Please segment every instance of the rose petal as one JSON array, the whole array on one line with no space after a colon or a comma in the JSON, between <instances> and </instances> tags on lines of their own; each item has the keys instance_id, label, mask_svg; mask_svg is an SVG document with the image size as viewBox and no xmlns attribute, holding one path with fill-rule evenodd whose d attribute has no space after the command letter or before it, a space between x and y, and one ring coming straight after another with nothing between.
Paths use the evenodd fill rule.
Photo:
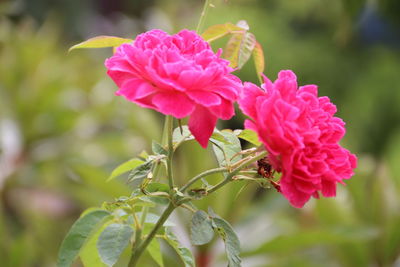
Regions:
<instances>
[{"instance_id":1,"label":"rose petal","mask_svg":"<svg viewBox=\"0 0 400 267\"><path fill-rule=\"evenodd\" d=\"M191 115L188 123L189 129L195 138L200 144L203 148L207 148L208 141L212 134L216 125L217 118L212 114L205 108L199 105L197 105L194 111Z\"/></svg>"},{"instance_id":2,"label":"rose petal","mask_svg":"<svg viewBox=\"0 0 400 267\"><path fill-rule=\"evenodd\" d=\"M153 104L157 107L157 110L164 114L173 116L179 119L187 116L192 113L195 107L194 103L188 98L184 93L172 92L159 93L154 96L152 100Z\"/></svg>"}]
</instances>

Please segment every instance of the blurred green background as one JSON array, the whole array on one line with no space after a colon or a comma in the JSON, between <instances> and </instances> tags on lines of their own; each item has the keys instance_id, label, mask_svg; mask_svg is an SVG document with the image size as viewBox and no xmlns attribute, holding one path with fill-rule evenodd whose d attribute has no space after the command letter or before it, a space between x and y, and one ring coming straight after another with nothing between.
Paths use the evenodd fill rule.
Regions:
<instances>
[{"instance_id":1,"label":"blurred green background","mask_svg":"<svg viewBox=\"0 0 400 267\"><path fill-rule=\"evenodd\" d=\"M116 87L106 75L103 61L112 54L109 49L74 51L68 54L68 47L95 35L111 35L134 38L136 34L154 28L160 28L173 34L183 28L195 29L203 3L197 0L91 0L1 0L0 8L0 265L5 267L34 266L54 266L60 242L82 210L121 195L130 195L130 190L123 179L108 183L104 182L113 168L144 150L150 150L151 139L159 139L163 121L155 112L142 109L114 95ZM338 107L338 115L347 122L347 133L342 144L358 156L359 164L354 177L338 189L338 198L332 199L311 200L303 209L294 209L274 189L266 190L241 183L230 185L218 194L196 204L203 209L212 206L217 213L230 221L238 232L242 245L243 266L400 266L400 0L215 0L206 21L206 26L245 19L264 49L266 64L265 74L274 80L280 69L294 69L301 85L311 83L319 85L320 95L328 95ZM216 165L210 150L203 150L196 143L187 143L178 151L175 168L181 183L201 171ZM201 266L225 266L222 243L216 240L213 244L192 249ZM180 210L172 219L178 226L175 230L183 243L188 247L187 229L190 214ZM257 82L252 63L248 63L237 73L242 80ZM232 121L220 123L219 128L242 128L244 116L240 115ZM172 254L165 253L166 266L180 266ZM144 259L145 266L155 266L154 261ZM216 182L217 176L209 179Z\"/></svg>"}]
</instances>

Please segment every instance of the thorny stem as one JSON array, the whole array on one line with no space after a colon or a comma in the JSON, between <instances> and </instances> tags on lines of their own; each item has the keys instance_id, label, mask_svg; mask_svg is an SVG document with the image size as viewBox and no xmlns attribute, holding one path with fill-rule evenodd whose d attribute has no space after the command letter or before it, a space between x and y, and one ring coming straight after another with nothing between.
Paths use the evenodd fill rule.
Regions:
<instances>
[{"instance_id":1,"label":"thorny stem","mask_svg":"<svg viewBox=\"0 0 400 267\"><path fill-rule=\"evenodd\" d=\"M200 34L200 29L201 31L206 17L206 15L210 6L211 6L211 0L205 0L205 4L204 4L203 8L198 24L196 28L196 33Z\"/></svg>"}]
</instances>

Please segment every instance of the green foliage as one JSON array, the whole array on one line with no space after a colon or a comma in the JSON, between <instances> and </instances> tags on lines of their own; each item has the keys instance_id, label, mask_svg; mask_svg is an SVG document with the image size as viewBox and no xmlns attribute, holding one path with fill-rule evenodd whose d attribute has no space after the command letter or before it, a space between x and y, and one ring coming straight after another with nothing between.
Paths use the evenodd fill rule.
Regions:
<instances>
[{"instance_id":1,"label":"green foliage","mask_svg":"<svg viewBox=\"0 0 400 267\"><path fill-rule=\"evenodd\" d=\"M138 159L132 159L130 160L125 162L120 165L113 170L110 176L107 180L108 181L110 181L115 178L127 172L137 168L139 165L143 164L143 161Z\"/></svg>"},{"instance_id":2,"label":"green foliage","mask_svg":"<svg viewBox=\"0 0 400 267\"><path fill-rule=\"evenodd\" d=\"M190 250L180 245L176 237L173 233L169 228L165 228L165 235L163 236L164 238L167 242L174 250L177 254L181 260L185 267L193 267L195 266L195 262L192 254Z\"/></svg>"},{"instance_id":3,"label":"green foliage","mask_svg":"<svg viewBox=\"0 0 400 267\"><path fill-rule=\"evenodd\" d=\"M240 267L241 265L240 250L240 242L238 238L231 225L225 220L221 218L217 217L213 217L212 220L213 226L217 229L217 233L220 235L223 240L225 244L225 248L228 259L229 265L229 267Z\"/></svg>"},{"instance_id":4,"label":"green foliage","mask_svg":"<svg viewBox=\"0 0 400 267\"><path fill-rule=\"evenodd\" d=\"M239 140L233 132L229 130L220 131L215 130L223 136L225 140L223 141L213 140L213 150L217 159L219 166L223 167L226 166L230 166L241 159L241 155L237 154L241 151L241 146Z\"/></svg>"},{"instance_id":5,"label":"green foliage","mask_svg":"<svg viewBox=\"0 0 400 267\"><path fill-rule=\"evenodd\" d=\"M160 244L157 238L154 238L150 243L147 249L149 253L154 260L158 265L158 266L163 267L164 265L161 251Z\"/></svg>"},{"instance_id":6,"label":"green foliage","mask_svg":"<svg viewBox=\"0 0 400 267\"><path fill-rule=\"evenodd\" d=\"M167 156L168 155L168 151L160 144L157 142L153 140L152 143L152 150L154 154L159 155L163 155Z\"/></svg>"},{"instance_id":7,"label":"green foliage","mask_svg":"<svg viewBox=\"0 0 400 267\"><path fill-rule=\"evenodd\" d=\"M212 225L211 219L209 218L208 214L203 211L199 210L193 214L193 216L191 222L191 226L190 230L191 240L194 245L202 245L206 244L210 242L214 236L214 231Z\"/></svg>"},{"instance_id":8,"label":"green foliage","mask_svg":"<svg viewBox=\"0 0 400 267\"><path fill-rule=\"evenodd\" d=\"M186 141L193 140L194 140L194 136L191 133L187 125L183 125L183 126L175 128L173 132L173 142L175 150L181 143L182 143Z\"/></svg>"},{"instance_id":9,"label":"green foliage","mask_svg":"<svg viewBox=\"0 0 400 267\"><path fill-rule=\"evenodd\" d=\"M210 138L211 142L215 142L215 141L226 144L230 144L229 140L225 138L225 136L218 130L216 128Z\"/></svg>"},{"instance_id":10,"label":"green foliage","mask_svg":"<svg viewBox=\"0 0 400 267\"><path fill-rule=\"evenodd\" d=\"M78 255L82 247L89 237L92 232L102 220L111 214L104 210L92 210L81 217L75 222L66 236L61 246L58 258L58 266L62 267L65 266L70 266Z\"/></svg>"},{"instance_id":11,"label":"green foliage","mask_svg":"<svg viewBox=\"0 0 400 267\"><path fill-rule=\"evenodd\" d=\"M258 138L257 133L252 130L248 129L246 129L242 131L241 130L239 134L238 133L238 137L249 142L257 147L261 145L261 143Z\"/></svg>"},{"instance_id":12,"label":"green foliage","mask_svg":"<svg viewBox=\"0 0 400 267\"><path fill-rule=\"evenodd\" d=\"M98 240L97 245L98 250L101 260L108 266L113 266L118 260L125 248L129 245L131 237L133 234L133 229L129 225L121 223L114 223L107 226L101 233Z\"/></svg>"},{"instance_id":13,"label":"green foliage","mask_svg":"<svg viewBox=\"0 0 400 267\"><path fill-rule=\"evenodd\" d=\"M97 242L100 236L104 229L108 226L109 221L108 223L105 223L100 227L90 236L88 240L82 248L79 254L79 257L85 267L103 267L107 266L107 265L103 263L102 259L100 257L99 252L97 248Z\"/></svg>"},{"instance_id":14,"label":"green foliage","mask_svg":"<svg viewBox=\"0 0 400 267\"><path fill-rule=\"evenodd\" d=\"M154 224L152 225L156 224L160 217L159 215L152 213L147 213L146 220L145 218L145 223ZM169 220L165 220L167 221L164 224L164 226L169 227L175 226L175 224ZM137 215L139 217L143 214L140 212L138 212Z\"/></svg>"},{"instance_id":15,"label":"green foliage","mask_svg":"<svg viewBox=\"0 0 400 267\"><path fill-rule=\"evenodd\" d=\"M145 190L151 193L158 192L163 192L168 193L169 191L170 190L168 185L162 183L152 182L146 186Z\"/></svg>"},{"instance_id":16,"label":"green foliage","mask_svg":"<svg viewBox=\"0 0 400 267\"><path fill-rule=\"evenodd\" d=\"M132 39L127 39L118 37L110 36L97 36L75 45L70 48L69 51L71 51L75 49L88 48L98 48L115 47L119 46L124 43L129 43L133 41Z\"/></svg>"},{"instance_id":17,"label":"green foliage","mask_svg":"<svg viewBox=\"0 0 400 267\"><path fill-rule=\"evenodd\" d=\"M147 178L150 173L154 163L153 159L148 161L138 166L133 170L132 170L130 174L129 173L128 181L133 183L135 187L141 184L142 184L143 180Z\"/></svg>"},{"instance_id":18,"label":"green foliage","mask_svg":"<svg viewBox=\"0 0 400 267\"><path fill-rule=\"evenodd\" d=\"M190 231L191 240L194 245L203 245L209 243L213 239L214 235L214 230L221 237L225 244L225 248L229 264L228 266L233 267L241 267L240 248L240 242L237 236L232 227L228 222L217 215L210 209L209 210L210 215L203 211L199 210L193 214Z\"/></svg>"},{"instance_id":19,"label":"green foliage","mask_svg":"<svg viewBox=\"0 0 400 267\"><path fill-rule=\"evenodd\" d=\"M229 34L240 34L246 31L245 30L245 29L231 23L226 23L224 24L219 24L211 26L205 30L202 34L202 38L208 42L211 42L223 37Z\"/></svg>"}]
</instances>

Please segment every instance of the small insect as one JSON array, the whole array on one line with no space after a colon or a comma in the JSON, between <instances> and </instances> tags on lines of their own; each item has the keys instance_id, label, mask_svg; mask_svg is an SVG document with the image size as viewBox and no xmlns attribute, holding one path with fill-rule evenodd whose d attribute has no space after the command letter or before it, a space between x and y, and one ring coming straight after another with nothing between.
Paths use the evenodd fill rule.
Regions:
<instances>
[{"instance_id":1,"label":"small insect","mask_svg":"<svg viewBox=\"0 0 400 267\"><path fill-rule=\"evenodd\" d=\"M273 174L272 167L267 157L266 157L257 161L258 169L257 171L260 176L267 178L271 178Z\"/></svg>"},{"instance_id":2,"label":"small insect","mask_svg":"<svg viewBox=\"0 0 400 267\"><path fill-rule=\"evenodd\" d=\"M208 192L207 191L205 188L199 188L197 189L192 189L189 191L189 195L190 195L196 198L197 197L206 196Z\"/></svg>"},{"instance_id":3,"label":"small insect","mask_svg":"<svg viewBox=\"0 0 400 267\"><path fill-rule=\"evenodd\" d=\"M270 183L277 191L277 192L281 192L280 186L279 183L272 180L274 172L270 163L267 157L266 157L257 161L258 169L257 171L260 176L267 178Z\"/></svg>"}]
</instances>

